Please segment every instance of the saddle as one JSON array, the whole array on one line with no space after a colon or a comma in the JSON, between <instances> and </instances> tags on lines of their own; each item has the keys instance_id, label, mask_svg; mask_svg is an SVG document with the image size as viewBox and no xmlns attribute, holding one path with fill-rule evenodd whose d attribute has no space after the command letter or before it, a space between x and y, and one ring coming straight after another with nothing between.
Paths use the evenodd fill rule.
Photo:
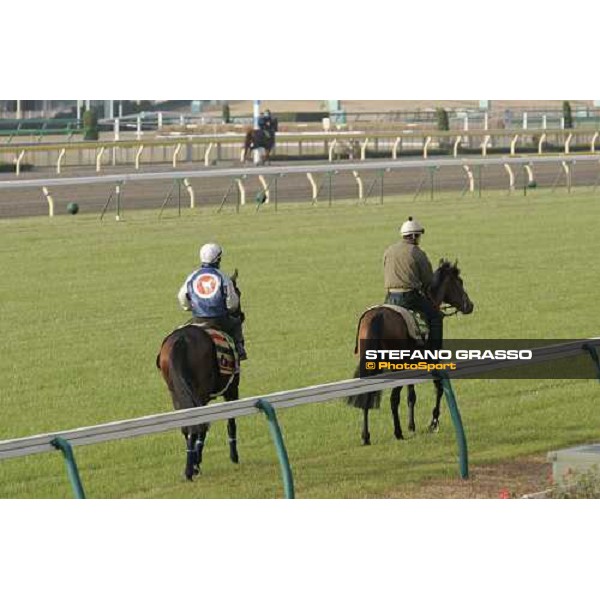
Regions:
<instances>
[{"instance_id":1,"label":"saddle","mask_svg":"<svg viewBox=\"0 0 600 600\"><path fill-rule=\"evenodd\" d=\"M429 329L426 320L417 311L413 311L403 307L391 304L381 304L372 306L366 309L359 318L356 336L355 352L358 352L358 334L362 320L366 313L375 308L385 308L393 310L403 318L406 323L409 337L414 340L419 345L425 345L429 336Z\"/></svg>"}]
</instances>

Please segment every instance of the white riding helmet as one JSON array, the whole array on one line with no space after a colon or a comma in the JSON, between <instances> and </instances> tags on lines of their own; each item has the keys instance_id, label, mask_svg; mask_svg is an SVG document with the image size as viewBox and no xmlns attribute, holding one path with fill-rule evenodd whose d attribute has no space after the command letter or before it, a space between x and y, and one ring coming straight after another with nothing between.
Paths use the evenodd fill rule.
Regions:
<instances>
[{"instance_id":1,"label":"white riding helmet","mask_svg":"<svg viewBox=\"0 0 600 600\"><path fill-rule=\"evenodd\" d=\"M220 262L222 254L222 250L221 246L215 243L207 243L202 246L200 250L200 260L202 264L211 265L217 264Z\"/></svg>"},{"instance_id":2,"label":"white riding helmet","mask_svg":"<svg viewBox=\"0 0 600 600\"><path fill-rule=\"evenodd\" d=\"M411 235L420 235L425 233L424 228L415 220L410 216L409 216L407 221L403 223L400 229L400 234L404 237Z\"/></svg>"}]
</instances>

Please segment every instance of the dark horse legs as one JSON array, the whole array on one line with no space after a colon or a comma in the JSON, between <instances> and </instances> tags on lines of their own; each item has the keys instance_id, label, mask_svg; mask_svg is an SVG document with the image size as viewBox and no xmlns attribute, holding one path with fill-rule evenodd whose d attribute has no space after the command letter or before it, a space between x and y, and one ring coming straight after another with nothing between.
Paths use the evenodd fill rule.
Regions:
<instances>
[{"instance_id":1,"label":"dark horse legs","mask_svg":"<svg viewBox=\"0 0 600 600\"><path fill-rule=\"evenodd\" d=\"M239 462L239 458L237 450L237 428L235 420L236 419L230 418L227 425L228 438L230 454L230 460L236 464ZM225 401L231 401L239 399L239 376L238 374L227 390L224 395Z\"/></svg>"},{"instance_id":2,"label":"dark horse legs","mask_svg":"<svg viewBox=\"0 0 600 600\"><path fill-rule=\"evenodd\" d=\"M436 390L436 402L433 411L432 416L432 420L429 426L429 431L437 433L439 430L439 424L440 408L441 398L443 394L443 387L440 379L434 379L434 383Z\"/></svg>"},{"instance_id":3,"label":"dark horse legs","mask_svg":"<svg viewBox=\"0 0 600 600\"><path fill-rule=\"evenodd\" d=\"M404 439L401 427L399 412L402 386L393 388L390 398L391 409L394 426L394 434L397 439ZM409 431L413 432L416 430L414 416L414 410L416 402L416 394L413 385L408 386L407 398L409 419L408 426Z\"/></svg>"},{"instance_id":4,"label":"dark horse legs","mask_svg":"<svg viewBox=\"0 0 600 600\"><path fill-rule=\"evenodd\" d=\"M195 475L200 474L200 467L202 460L202 454L206 437L208 430L208 424L203 424L194 428L183 428L182 431L185 437L187 449L185 475L186 479L191 481ZM193 433L190 429L194 429Z\"/></svg>"},{"instance_id":5,"label":"dark horse legs","mask_svg":"<svg viewBox=\"0 0 600 600\"><path fill-rule=\"evenodd\" d=\"M400 399L402 387L397 387L392 389L390 400L392 414L394 426L394 434L397 440L404 439L401 427L400 419L399 415Z\"/></svg>"},{"instance_id":6,"label":"dark horse legs","mask_svg":"<svg viewBox=\"0 0 600 600\"><path fill-rule=\"evenodd\" d=\"M401 426L399 412L402 387L397 387L392 390L390 398L391 409L394 427L394 434L397 439L404 439ZM443 388L440 380L435 378L434 382L436 390L436 400L432 415L432 419L428 428L429 432L439 432L439 422L441 398L443 394ZM412 432L416 432L415 417L415 408L417 396L414 385L409 385L407 393L408 413L408 429Z\"/></svg>"}]
</instances>

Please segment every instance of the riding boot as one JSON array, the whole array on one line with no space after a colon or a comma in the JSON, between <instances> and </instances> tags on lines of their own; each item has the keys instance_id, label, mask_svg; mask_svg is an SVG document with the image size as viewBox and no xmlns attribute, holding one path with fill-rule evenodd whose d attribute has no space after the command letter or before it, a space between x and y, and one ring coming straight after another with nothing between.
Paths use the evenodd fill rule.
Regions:
<instances>
[{"instance_id":1,"label":"riding boot","mask_svg":"<svg viewBox=\"0 0 600 600\"><path fill-rule=\"evenodd\" d=\"M233 338L235 342L240 362L241 360L247 360L247 353L245 347L245 342L242 327L242 323L240 319L235 319L231 332Z\"/></svg>"},{"instance_id":2,"label":"riding boot","mask_svg":"<svg viewBox=\"0 0 600 600\"><path fill-rule=\"evenodd\" d=\"M247 353L245 349L244 341L242 340L243 341L236 340L236 348L238 353L238 357L240 361L247 360Z\"/></svg>"},{"instance_id":3,"label":"riding boot","mask_svg":"<svg viewBox=\"0 0 600 600\"><path fill-rule=\"evenodd\" d=\"M442 317L439 313L429 320L429 326L430 330L429 335L429 345L432 350L438 350L442 348L443 340L443 322Z\"/></svg>"}]
</instances>

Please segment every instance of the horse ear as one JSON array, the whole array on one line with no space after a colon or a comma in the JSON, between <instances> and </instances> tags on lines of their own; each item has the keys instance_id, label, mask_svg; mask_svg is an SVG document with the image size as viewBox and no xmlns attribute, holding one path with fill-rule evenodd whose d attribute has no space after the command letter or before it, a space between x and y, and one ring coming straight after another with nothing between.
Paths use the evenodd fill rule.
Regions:
<instances>
[{"instance_id":1,"label":"horse ear","mask_svg":"<svg viewBox=\"0 0 600 600\"><path fill-rule=\"evenodd\" d=\"M234 271L233 275L231 276L231 280L234 282L236 282L238 275L238 270L237 267Z\"/></svg>"}]
</instances>

